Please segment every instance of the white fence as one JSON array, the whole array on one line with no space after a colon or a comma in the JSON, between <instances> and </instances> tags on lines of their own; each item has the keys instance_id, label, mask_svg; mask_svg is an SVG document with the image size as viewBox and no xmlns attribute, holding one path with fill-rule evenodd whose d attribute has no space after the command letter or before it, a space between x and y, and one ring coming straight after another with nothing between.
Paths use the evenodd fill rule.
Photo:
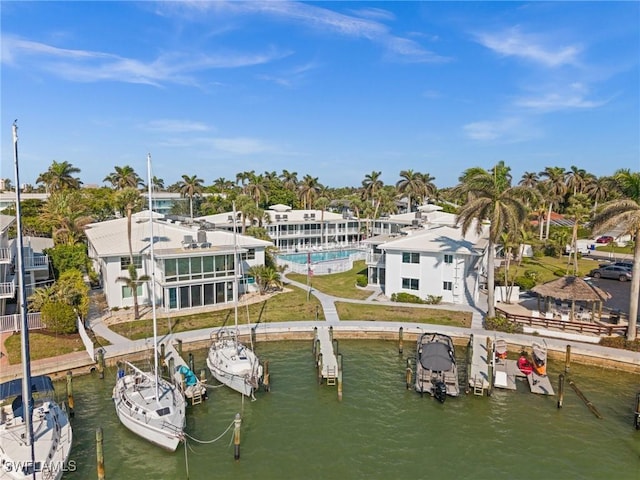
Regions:
<instances>
[{"instance_id":1,"label":"white fence","mask_svg":"<svg viewBox=\"0 0 640 480\"><path fill-rule=\"evenodd\" d=\"M79 316L76 319L77 328L86 350L88 354L91 359L95 360L94 346L93 342L90 338L85 328L83 321Z\"/></svg>"},{"instance_id":2,"label":"white fence","mask_svg":"<svg viewBox=\"0 0 640 480\"><path fill-rule=\"evenodd\" d=\"M6 315L0 316L0 333L15 332L19 332L21 329L21 314L13 314L11 315ZM42 321L40 312L35 313L27 313L27 319L29 331L30 330L42 329L46 327Z\"/></svg>"}]
</instances>

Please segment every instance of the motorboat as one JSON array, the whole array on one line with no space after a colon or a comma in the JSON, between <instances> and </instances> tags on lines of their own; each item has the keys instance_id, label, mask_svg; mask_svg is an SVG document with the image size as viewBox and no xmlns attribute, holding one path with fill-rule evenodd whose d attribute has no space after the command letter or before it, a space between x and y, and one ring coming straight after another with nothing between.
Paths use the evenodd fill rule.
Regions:
<instances>
[{"instance_id":1,"label":"motorboat","mask_svg":"<svg viewBox=\"0 0 640 480\"><path fill-rule=\"evenodd\" d=\"M150 442L169 451L175 451L180 441L184 439L186 404L183 394L178 387L161 377L159 371L158 358L157 319L156 313L155 286L152 282L150 290L151 296L153 327L154 365L149 371L145 371L128 362L124 362L117 371L117 377L113 392L113 398L117 415L120 421L126 428ZM150 237L150 248L151 282L155 281L155 267L153 221L153 214L150 207L149 211ZM148 155L148 187L149 205L152 205L151 159Z\"/></svg>"},{"instance_id":2,"label":"motorboat","mask_svg":"<svg viewBox=\"0 0 640 480\"><path fill-rule=\"evenodd\" d=\"M428 393L442 403L446 400L446 396L458 396L460 392L459 387L454 345L450 336L437 333L424 333L419 336L417 341L415 389L421 394Z\"/></svg>"},{"instance_id":3,"label":"motorboat","mask_svg":"<svg viewBox=\"0 0 640 480\"><path fill-rule=\"evenodd\" d=\"M497 338L496 337L494 349L495 347L495 356L496 360L502 360L506 359L508 354L507 343L505 339L501 338Z\"/></svg>"}]
</instances>

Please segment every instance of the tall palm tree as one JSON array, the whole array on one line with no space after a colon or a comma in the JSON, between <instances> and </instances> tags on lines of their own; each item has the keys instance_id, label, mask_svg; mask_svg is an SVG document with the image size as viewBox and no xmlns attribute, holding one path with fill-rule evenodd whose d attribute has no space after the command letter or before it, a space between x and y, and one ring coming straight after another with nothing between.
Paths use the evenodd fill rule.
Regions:
<instances>
[{"instance_id":1,"label":"tall palm tree","mask_svg":"<svg viewBox=\"0 0 640 480\"><path fill-rule=\"evenodd\" d=\"M138 295L137 291L138 287L151 280L151 276L147 275L138 276L137 267L132 263L128 265L127 270L129 275L128 277L120 276L116 278L116 281L123 283L127 287L131 289L134 303L134 319L137 320L140 316L139 312ZM153 286L149 287L153 289Z\"/></svg>"},{"instance_id":2,"label":"tall palm tree","mask_svg":"<svg viewBox=\"0 0 640 480\"><path fill-rule=\"evenodd\" d=\"M422 203L428 198L434 198L438 197L438 189L434 182L436 178L425 172L420 174L424 188L422 194L423 195L417 199Z\"/></svg>"},{"instance_id":3,"label":"tall palm tree","mask_svg":"<svg viewBox=\"0 0 640 480\"><path fill-rule=\"evenodd\" d=\"M579 225L583 223L589 216L591 204L590 199L584 194L578 193L573 195L569 199L569 204L566 210L567 216L573 219L574 223L572 229L571 246L573 254L573 276L577 275L578 271L578 259L577 236ZM567 274L569 269L569 262L567 268Z\"/></svg>"},{"instance_id":4,"label":"tall palm tree","mask_svg":"<svg viewBox=\"0 0 640 480\"><path fill-rule=\"evenodd\" d=\"M290 172L283 168L280 178L282 181L285 188L292 191L296 191L298 187L298 183L297 172Z\"/></svg>"},{"instance_id":5,"label":"tall palm tree","mask_svg":"<svg viewBox=\"0 0 640 480\"><path fill-rule=\"evenodd\" d=\"M61 162L57 162L54 160L48 170L38 176L36 183L44 184L47 192L50 193L65 189L78 189L82 183L79 178L73 177L73 174L78 173L82 170L65 161Z\"/></svg>"},{"instance_id":6,"label":"tall palm tree","mask_svg":"<svg viewBox=\"0 0 640 480\"><path fill-rule=\"evenodd\" d=\"M179 189L182 196L189 198L190 214L190 218L193 219L193 198L201 195L204 189L203 182L205 181L197 177L197 175L190 176L186 175L182 175L182 180L178 182Z\"/></svg>"},{"instance_id":7,"label":"tall palm tree","mask_svg":"<svg viewBox=\"0 0 640 480\"><path fill-rule=\"evenodd\" d=\"M542 182L546 188L547 197L549 204L549 208L547 217L546 234L546 238L549 238L549 232L552 212L554 206L558 206L563 203L567 188L565 181L566 171L561 167L546 167L544 171L539 173L541 177L546 177L546 179Z\"/></svg>"},{"instance_id":8,"label":"tall palm tree","mask_svg":"<svg viewBox=\"0 0 640 480\"><path fill-rule=\"evenodd\" d=\"M115 204L119 210L126 214L127 222L127 235L129 251L130 264L134 264L132 245L132 214L142 208L143 202L143 198L139 190L133 187L127 187L118 191L115 198Z\"/></svg>"},{"instance_id":9,"label":"tall palm tree","mask_svg":"<svg viewBox=\"0 0 640 480\"><path fill-rule=\"evenodd\" d=\"M614 177L625 197L611 201L605 204L600 212L592 221L594 234L598 235L614 228L623 228L625 232L631 235L634 243L634 250L632 276L630 294L629 319L627 337L629 341L635 340L637 335L638 304L640 293L640 172L632 172L626 168L615 172Z\"/></svg>"},{"instance_id":10,"label":"tall palm tree","mask_svg":"<svg viewBox=\"0 0 640 480\"><path fill-rule=\"evenodd\" d=\"M380 178L383 172L379 171L373 171L369 174L366 174L364 179L362 182L363 191L362 192L362 197L364 201L370 201L373 206L378 195L377 194L382 188L384 184Z\"/></svg>"},{"instance_id":11,"label":"tall palm tree","mask_svg":"<svg viewBox=\"0 0 640 480\"><path fill-rule=\"evenodd\" d=\"M53 240L56 245L62 244L73 245L81 243L85 236L84 232L85 226L92 221L88 208L79 190L67 190L63 189L52 193L44 205L41 215L39 217L43 225L51 229Z\"/></svg>"},{"instance_id":12,"label":"tall palm tree","mask_svg":"<svg viewBox=\"0 0 640 480\"><path fill-rule=\"evenodd\" d=\"M583 193L583 192L588 174L584 169L581 169L576 166L572 165L569 171L566 172L566 176L565 181L568 190L572 190L574 195L578 193Z\"/></svg>"},{"instance_id":13,"label":"tall palm tree","mask_svg":"<svg viewBox=\"0 0 640 480\"><path fill-rule=\"evenodd\" d=\"M265 202L268 201L268 197L266 183L264 176L260 175L251 174L248 179L247 183L245 187L246 189L245 193L251 197L255 202L256 207L258 207L261 200L264 196Z\"/></svg>"},{"instance_id":14,"label":"tall palm tree","mask_svg":"<svg viewBox=\"0 0 640 480\"><path fill-rule=\"evenodd\" d=\"M535 172L528 172L528 171L523 174L519 183L520 186L528 188L535 188L539 181L539 175Z\"/></svg>"},{"instance_id":15,"label":"tall palm tree","mask_svg":"<svg viewBox=\"0 0 640 480\"><path fill-rule=\"evenodd\" d=\"M164 190L165 186L164 184L164 180L153 175L152 180L152 187L154 191L160 191Z\"/></svg>"},{"instance_id":16,"label":"tall palm tree","mask_svg":"<svg viewBox=\"0 0 640 480\"><path fill-rule=\"evenodd\" d=\"M613 179L609 177L604 176L600 177L590 177L585 186L584 193L594 200L593 212L597 211L599 202L603 201L608 197L609 193L612 189Z\"/></svg>"},{"instance_id":17,"label":"tall palm tree","mask_svg":"<svg viewBox=\"0 0 640 480\"><path fill-rule=\"evenodd\" d=\"M114 166L114 171L108 175L102 181L111 183L113 188L117 190L121 190L127 188L137 188L143 185L144 182L131 166L127 165L122 167L118 166Z\"/></svg>"},{"instance_id":18,"label":"tall palm tree","mask_svg":"<svg viewBox=\"0 0 640 480\"><path fill-rule=\"evenodd\" d=\"M467 172L464 176L465 182L455 187L467 197L468 201L459 211L455 222L461 226L463 235L473 226L478 234L482 233L484 222L490 222L489 229L487 253L487 285L488 317L495 317L495 247L503 232L518 230L527 218L527 210L522 200L531 194L531 190L519 186L511 187L509 168L501 163L489 171L475 169L472 173Z\"/></svg>"},{"instance_id":19,"label":"tall palm tree","mask_svg":"<svg viewBox=\"0 0 640 480\"><path fill-rule=\"evenodd\" d=\"M408 212L411 212L413 204L412 199L416 199L423 194L425 190L424 177L419 173L411 169L407 170L403 170L399 172L400 179L396 183L396 188L399 194L408 197Z\"/></svg>"},{"instance_id":20,"label":"tall palm tree","mask_svg":"<svg viewBox=\"0 0 640 480\"><path fill-rule=\"evenodd\" d=\"M298 187L298 197L303 205L303 209L312 209L322 187L318 180L318 177L313 177L307 174L303 178Z\"/></svg>"}]
</instances>

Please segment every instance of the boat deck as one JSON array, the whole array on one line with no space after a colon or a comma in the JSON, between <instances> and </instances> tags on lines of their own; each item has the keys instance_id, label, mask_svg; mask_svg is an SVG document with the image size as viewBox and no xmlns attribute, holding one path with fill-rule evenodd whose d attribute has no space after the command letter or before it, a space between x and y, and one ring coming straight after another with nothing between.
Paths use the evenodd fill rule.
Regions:
<instances>
[{"instance_id":1,"label":"boat deck","mask_svg":"<svg viewBox=\"0 0 640 480\"><path fill-rule=\"evenodd\" d=\"M545 375L541 376L534 372L533 371L531 375L527 375L527 379L532 393L546 395L555 395L554 391L551 384L549 377Z\"/></svg>"}]
</instances>

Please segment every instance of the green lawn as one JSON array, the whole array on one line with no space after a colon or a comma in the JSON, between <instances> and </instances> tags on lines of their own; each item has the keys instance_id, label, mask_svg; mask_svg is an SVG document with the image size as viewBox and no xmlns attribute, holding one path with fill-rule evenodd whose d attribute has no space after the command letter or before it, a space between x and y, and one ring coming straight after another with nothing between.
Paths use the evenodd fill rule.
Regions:
<instances>
[{"instance_id":1,"label":"green lawn","mask_svg":"<svg viewBox=\"0 0 640 480\"><path fill-rule=\"evenodd\" d=\"M367 273L364 259L353 263L353 268L346 272L324 275L319 275L311 277L311 281L312 287L324 293L337 297L353 299L365 299L373 293L367 290L363 290L356 287L356 277L361 274L366 276ZM305 284L307 283L307 275L290 273L285 276L294 281Z\"/></svg>"},{"instance_id":2,"label":"green lawn","mask_svg":"<svg viewBox=\"0 0 640 480\"><path fill-rule=\"evenodd\" d=\"M289 321L312 320L316 318L316 311L318 311L319 318L324 320L322 308L319 301L313 295L307 302L307 292L289 285L291 291L277 294L261 302L249 305L247 314L247 307L241 306L238 311L239 323L246 323L248 317L251 324L261 323ZM234 308L228 308L223 310L180 316L158 316L158 332L160 336L169 332L169 321L173 332L179 332L234 324ZM128 338L133 339L147 338L153 336L152 323L150 318L113 325L109 328L114 331Z\"/></svg>"},{"instance_id":3,"label":"green lawn","mask_svg":"<svg viewBox=\"0 0 640 480\"><path fill-rule=\"evenodd\" d=\"M79 334L65 335L57 335L32 331L29 335L30 356L31 360L35 360L57 356L84 350L84 345ZM19 334L14 334L6 339L4 343L8 356L10 364L17 364L21 363L21 339Z\"/></svg>"},{"instance_id":4,"label":"green lawn","mask_svg":"<svg viewBox=\"0 0 640 480\"><path fill-rule=\"evenodd\" d=\"M512 279L519 276L523 276L526 271L532 271L536 273L537 283L540 284L559 278L554 272L565 274L567 271L567 265L570 259L566 256L562 256L561 258L544 256L545 257L538 257L524 258L521 264L518 267L517 262L512 262L509 272L509 278ZM590 270L598 267L598 262L591 259L578 259L578 276L586 276ZM574 272L572 259L568 271L570 275ZM501 275L502 271L502 267L496 270L496 276Z\"/></svg>"},{"instance_id":5,"label":"green lawn","mask_svg":"<svg viewBox=\"0 0 640 480\"><path fill-rule=\"evenodd\" d=\"M422 323L443 325L469 328L471 325L472 314L469 312L424 308L417 308L402 306L390 306L370 304L359 304L343 302L336 302L337 311L341 320L392 321Z\"/></svg>"}]
</instances>

